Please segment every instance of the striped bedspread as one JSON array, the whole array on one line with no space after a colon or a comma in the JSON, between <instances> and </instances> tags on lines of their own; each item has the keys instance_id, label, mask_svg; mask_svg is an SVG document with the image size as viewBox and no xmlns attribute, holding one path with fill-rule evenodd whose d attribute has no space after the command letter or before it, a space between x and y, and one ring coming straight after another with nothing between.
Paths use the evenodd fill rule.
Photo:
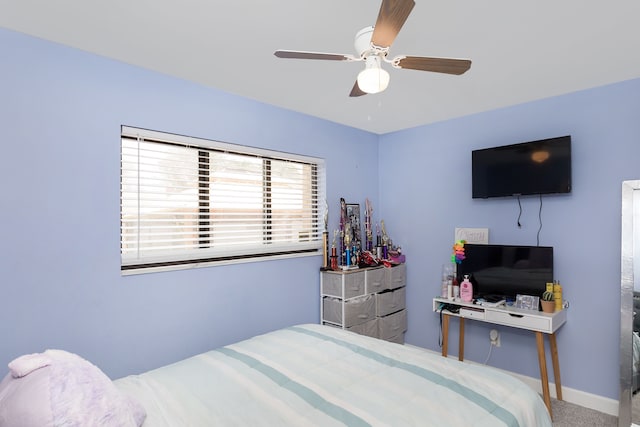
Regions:
<instances>
[{"instance_id":1,"label":"striped bedspread","mask_svg":"<svg viewBox=\"0 0 640 427\"><path fill-rule=\"evenodd\" d=\"M146 427L206 426L415 426L512 426L531 427L552 425L542 399L524 383L495 369L446 359L420 349L387 342L320 325L300 325L276 331L199 355L137 376L130 376L114 381L120 389L136 397L147 409Z\"/></svg>"}]
</instances>

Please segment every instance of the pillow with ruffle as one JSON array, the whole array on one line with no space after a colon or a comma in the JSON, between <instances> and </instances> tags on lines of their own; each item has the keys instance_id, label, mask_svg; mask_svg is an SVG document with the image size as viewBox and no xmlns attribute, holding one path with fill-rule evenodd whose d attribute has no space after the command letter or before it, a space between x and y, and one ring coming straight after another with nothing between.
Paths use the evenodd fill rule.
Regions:
<instances>
[{"instance_id":1,"label":"pillow with ruffle","mask_svg":"<svg viewBox=\"0 0 640 427\"><path fill-rule=\"evenodd\" d=\"M142 425L146 417L146 411L135 399L122 393L99 368L77 355L60 350L48 350L43 353L22 356L12 361L9 365L10 371L0 383L0 427L79 427L88 426L105 427L109 426L138 427Z\"/></svg>"}]
</instances>

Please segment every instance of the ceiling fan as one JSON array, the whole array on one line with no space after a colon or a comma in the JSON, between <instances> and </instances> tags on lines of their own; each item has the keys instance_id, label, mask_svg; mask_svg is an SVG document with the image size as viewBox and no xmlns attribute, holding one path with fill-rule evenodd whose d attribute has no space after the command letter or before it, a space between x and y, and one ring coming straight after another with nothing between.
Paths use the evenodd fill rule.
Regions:
<instances>
[{"instance_id":1,"label":"ceiling fan","mask_svg":"<svg viewBox=\"0 0 640 427\"><path fill-rule=\"evenodd\" d=\"M387 88L389 81L389 73L382 68L382 63L386 62L399 69L410 69L458 75L465 73L471 67L471 60L465 59L441 58L413 56L397 56L391 60L387 58L390 47L398 34L415 5L415 0L382 0L380 10L374 27L369 26L359 31L355 38L355 48L358 55L282 50L278 50L273 54L280 58L309 59L343 61L365 61L365 69L360 72L349 96L354 97L381 92Z\"/></svg>"}]
</instances>

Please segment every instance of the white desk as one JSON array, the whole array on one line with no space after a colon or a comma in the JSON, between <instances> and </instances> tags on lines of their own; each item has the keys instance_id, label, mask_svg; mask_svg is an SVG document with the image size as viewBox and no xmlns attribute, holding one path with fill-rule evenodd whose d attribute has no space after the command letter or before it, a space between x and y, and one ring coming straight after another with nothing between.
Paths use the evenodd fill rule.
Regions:
<instances>
[{"instance_id":1,"label":"white desk","mask_svg":"<svg viewBox=\"0 0 640 427\"><path fill-rule=\"evenodd\" d=\"M459 308L459 313L452 313L446 310L442 311L442 332L443 336L442 355L447 358L448 345L449 321L451 317L458 317L460 329L459 338L459 360L464 361L464 323L466 319L529 330L535 333L536 339L541 381L544 401L551 415L552 414L548 380L547 366L544 345L544 334L548 335L549 339L555 383L557 399L562 401L562 395L559 362L555 333L566 321L566 309L553 313L545 313L536 311L519 309L511 307L488 307L457 301L452 301L442 298L433 298L433 311L440 313L441 304L450 304Z\"/></svg>"}]
</instances>

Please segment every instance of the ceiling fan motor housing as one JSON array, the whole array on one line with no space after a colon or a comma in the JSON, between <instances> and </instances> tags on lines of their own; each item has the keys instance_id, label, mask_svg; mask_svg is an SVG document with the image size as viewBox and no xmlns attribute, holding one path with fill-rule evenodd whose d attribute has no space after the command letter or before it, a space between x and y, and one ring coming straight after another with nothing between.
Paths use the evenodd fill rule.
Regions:
<instances>
[{"instance_id":1,"label":"ceiling fan motor housing","mask_svg":"<svg viewBox=\"0 0 640 427\"><path fill-rule=\"evenodd\" d=\"M372 48L371 44L371 40L374 28L373 26L369 26L364 28L357 32L354 43L355 49L359 56L363 58L364 54Z\"/></svg>"}]
</instances>

